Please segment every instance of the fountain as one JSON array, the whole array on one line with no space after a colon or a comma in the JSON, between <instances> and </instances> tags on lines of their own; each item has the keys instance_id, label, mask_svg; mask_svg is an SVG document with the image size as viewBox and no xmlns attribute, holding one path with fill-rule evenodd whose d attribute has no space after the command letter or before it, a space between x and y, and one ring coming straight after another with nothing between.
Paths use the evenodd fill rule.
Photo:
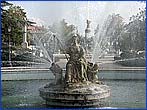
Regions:
<instances>
[{"instance_id":1,"label":"fountain","mask_svg":"<svg viewBox=\"0 0 147 110\"><path fill-rule=\"evenodd\" d=\"M79 38L77 34L74 34L71 39L72 41L70 45L66 50L66 52L69 56L68 63L67 61L65 75L63 73L62 68L57 64L52 62L52 67L51 65L50 70L54 73L55 77L55 81L51 83L47 84L39 89L40 95L46 102L47 107L48 106L59 107L102 107L107 105L105 105L106 103L105 102L110 95L110 90L108 86L103 84L102 82L98 80L97 75L96 77L98 70L98 65L87 61L85 58L84 53L84 49L79 43Z\"/></svg>"}]
</instances>

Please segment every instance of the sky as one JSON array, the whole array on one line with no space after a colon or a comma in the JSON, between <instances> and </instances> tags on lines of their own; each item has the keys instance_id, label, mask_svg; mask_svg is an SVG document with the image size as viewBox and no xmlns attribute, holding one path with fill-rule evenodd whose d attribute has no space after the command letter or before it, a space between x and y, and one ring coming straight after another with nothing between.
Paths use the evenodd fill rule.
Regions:
<instances>
[{"instance_id":1,"label":"sky","mask_svg":"<svg viewBox=\"0 0 147 110\"><path fill-rule=\"evenodd\" d=\"M97 24L102 24L109 14L110 14L114 13L119 14L123 17L125 22L129 22L129 18L133 15L137 13L139 10L139 8L144 8L146 4L144 3L133 1L11 1L14 5L18 5L22 7L25 11L27 13L27 17L31 20L35 21L39 25L45 25L46 27L53 24L55 22L57 22L63 19L65 19L69 24L73 24L76 25L80 33L83 34L86 27L86 21L87 19L91 20L91 28L94 32L95 27L96 29Z\"/></svg>"}]
</instances>

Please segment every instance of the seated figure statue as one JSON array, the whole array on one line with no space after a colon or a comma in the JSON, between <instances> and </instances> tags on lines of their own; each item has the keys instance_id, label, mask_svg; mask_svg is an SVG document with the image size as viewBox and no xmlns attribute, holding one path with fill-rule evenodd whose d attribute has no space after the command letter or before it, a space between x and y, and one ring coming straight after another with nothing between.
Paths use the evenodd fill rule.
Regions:
<instances>
[{"instance_id":1,"label":"seated figure statue","mask_svg":"<svg viewBox=\"0 0 147 110\"><path fill-rule=\"evenodd\" d=\"M66 71L65 78L66 84L73 83L85 82L88 81L87 74L87 63L85 58L84 57L84 51L83 46L82 48L80 44L79 46L79 39L77 35L75 35L72 37L72 41L69 47L67 48L66 53L69 54L69 60L66 65Z\"/></svg>"}]
</instances>

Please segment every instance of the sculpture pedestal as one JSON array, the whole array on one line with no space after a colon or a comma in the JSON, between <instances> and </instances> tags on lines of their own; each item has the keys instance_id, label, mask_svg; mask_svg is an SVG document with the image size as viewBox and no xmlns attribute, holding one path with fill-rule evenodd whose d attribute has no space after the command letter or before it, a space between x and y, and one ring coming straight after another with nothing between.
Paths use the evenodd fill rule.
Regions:
<instances>
[{"instance_id":1,"label":"sculpture pedestal","mask_svg":"<svg viewBox=\"0 0 147 110\"><path fill-rule=\"evenodd\" d=\"M65 88L63 85L48 85L44 86L39 89L40 95L46 102L47 106L54 107L88 107L102 107L106 106L105 104L106 98L110 96L110 90L108 86L100 84L89 83L85 84L81 83L83 84L73 84L72 87Z\"/></svg>"}]
</instances>

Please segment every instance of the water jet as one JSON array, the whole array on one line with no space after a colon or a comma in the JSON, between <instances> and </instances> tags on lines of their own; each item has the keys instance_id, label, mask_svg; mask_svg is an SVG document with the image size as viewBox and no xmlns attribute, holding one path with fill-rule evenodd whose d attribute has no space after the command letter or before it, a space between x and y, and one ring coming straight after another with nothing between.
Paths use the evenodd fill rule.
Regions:
<instances>
[{"instance_id":1,"label":"water jet","mask_svg":"<svg viewBox=\"0 0 147 110\"><path fill-rule=\"evenodd\" d=\"M110 95L110 90L108 86L103 84L101 81L100 82L96 76L96 75L98 71L98 65L90 62L86 60L84 53L84 48L79 44L79 40L78 35L73 35L71 39L72 41L70 45L66 50L66 52L69 56L69 58L67 62L66 67L65 75L63 75L62 69L58 64L54 63L51 64L53 65L49 68L54 74L56 79L54 82L47 84L39 89L40 95L46 102L46 106L60 107L101 107L106 106L105 102Z\"/></svg>"}]
</instances>

